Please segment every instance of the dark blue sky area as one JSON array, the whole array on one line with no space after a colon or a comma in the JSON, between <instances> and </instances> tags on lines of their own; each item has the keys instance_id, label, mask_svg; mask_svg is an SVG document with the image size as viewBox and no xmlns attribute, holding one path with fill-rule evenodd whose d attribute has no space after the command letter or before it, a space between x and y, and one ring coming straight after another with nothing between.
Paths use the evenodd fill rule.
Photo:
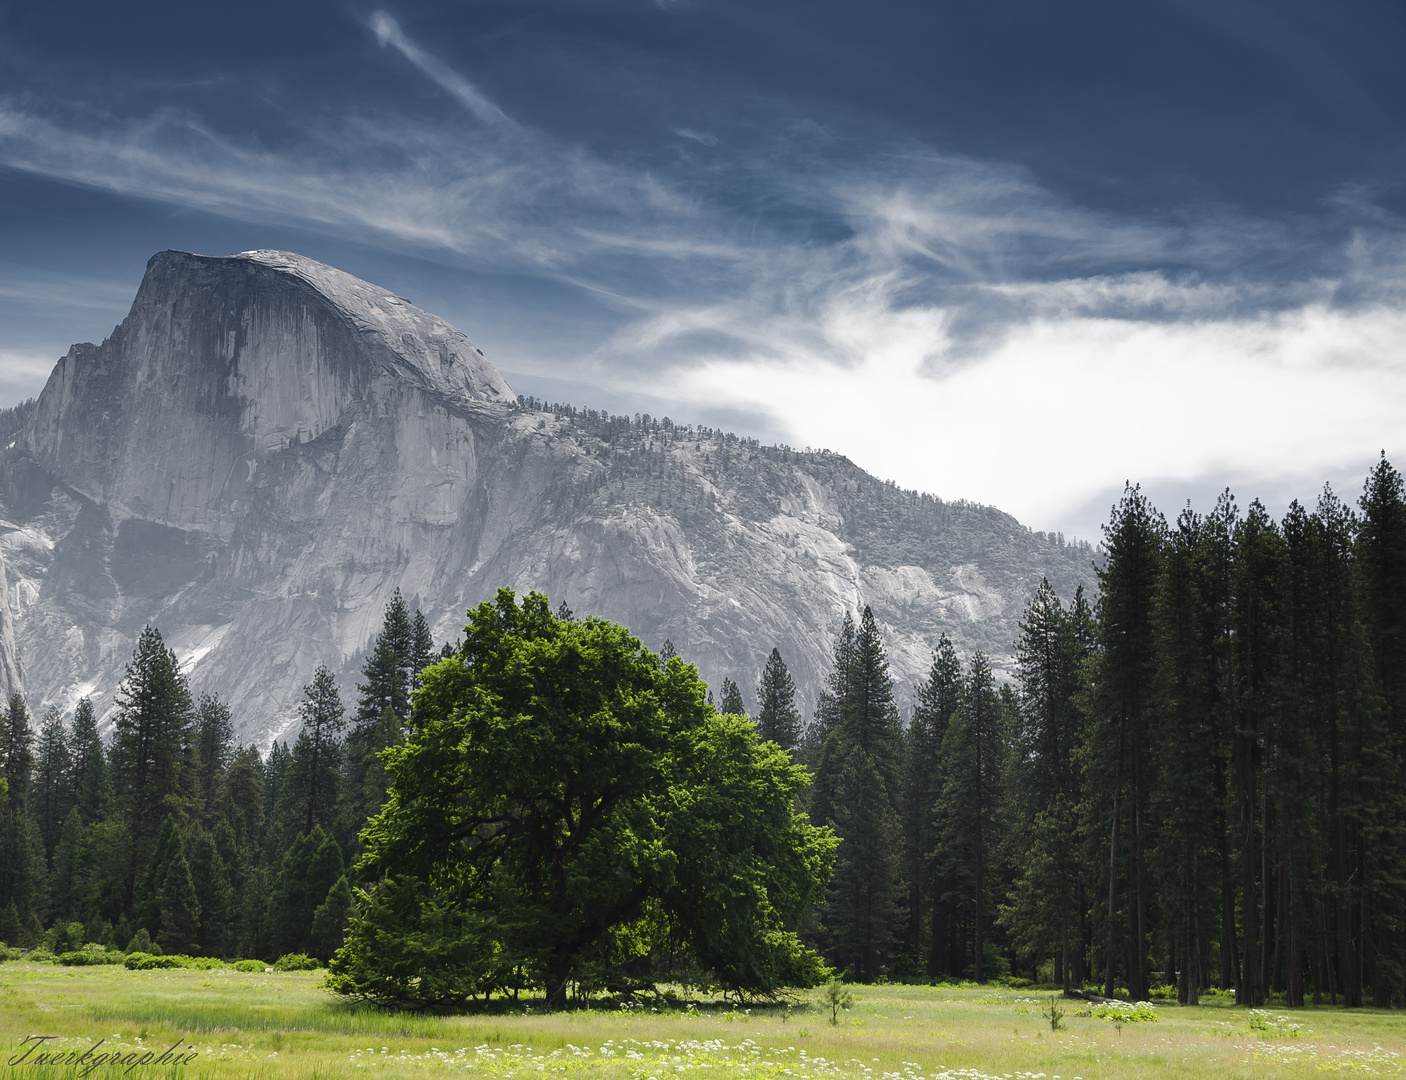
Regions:
<instances>
[{"instance_id":1,"label":"dark blue sky area","mask_svg":"<svg viewBox=\"0 0 1406 1080\"><path fill-rule=\"evenodd\" d=\"M1060 343L1117 323L1130 357L1151 355L1139 328L1156 328L1176 367L1175 327L1221 326L1222 366L1278 348L1288 359L1311 347L1321 375L1341 350L1316 330L1288 339L1292 318L1346 318L1396 377L1406 195L1406 6L1399 2L771 3L711 1L254 3L0 3L0 398L37 392L48 363L73 340L103 337L121 317L149 256L160 249L294 248L385 285L452 319L487 349L518 387L626 411L649 405L799 443L823 440L888 476L904 471L859 421L816 433L759 373L822 367L875 383L890 344L910 333L906 364L950 401L959 387L944 379L1038 349L1059 409L1118 406L1117 385L1093 395L1053 359ZM1097 502L1131 470L1148 468L1173 488L1215 483L1174 453L1146 461L1112 443L1085 456L1090 478L1060 497ZM1005 490L973 490L983 475L923 466L899 478L946 495L1021 502ZM1292 467L1323 479L1364 460L1365 448L1342 445ZM1235 474L1297 484L1227 447L1212 455ZM1266 400L1271 409L1320 393L1287 382Z\"/></svg>"}]
</instances>

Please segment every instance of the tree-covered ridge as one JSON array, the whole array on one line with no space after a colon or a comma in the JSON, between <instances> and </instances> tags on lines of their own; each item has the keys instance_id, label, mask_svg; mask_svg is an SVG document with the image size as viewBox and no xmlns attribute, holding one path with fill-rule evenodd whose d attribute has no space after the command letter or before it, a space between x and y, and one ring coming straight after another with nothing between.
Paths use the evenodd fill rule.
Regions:
<instances>
[{"instance_id":1,"label":"tree-covered ridge","mask_svg":"<svg viewBox=\"0 0 1406 1080\"><path fill-rule=\"evenodd\" d=\"M583 457L554 481L531 528L635 508L666 514L687 525L692 554L702 565L715 564L746 572L745 553L732 534L732 522L761 527L780 515L799 515L823 499L823 525L848 546L860 566L917 566L944 582L954 566L977 562L989 578L1035 587L1042 577L1070 592L1089 576L1096 551L1086 542L1066 543L1063 536L1034 532L997 508L963 501L950 502L877 479L837 452L771 445L711 428L676 424L644 414L626 417L523 397L522 408L546 414L554 437L579 444ZM1001 653L1010 648L1001 628L963 627L977 646Z\"/></svg>"},{"instance_id":2,"label":"tree-covered ridge","mask_svg":"<svg viewBox=\"0 0 1406 1080\"><path fill-rule=\"evenodd\" d=\"M37 399L29 398L13 406L0 408L0 447L7 445L20 430L33 412L37 403Z\"/></svg>"}]
</instances>

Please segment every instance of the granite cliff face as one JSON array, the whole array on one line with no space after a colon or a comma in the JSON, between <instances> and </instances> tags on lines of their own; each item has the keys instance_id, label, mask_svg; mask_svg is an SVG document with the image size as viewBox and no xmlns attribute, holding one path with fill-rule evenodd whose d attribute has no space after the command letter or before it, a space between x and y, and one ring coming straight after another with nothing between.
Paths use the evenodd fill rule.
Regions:
<instances>
[{"instance_id":1,"label":"granite cliff face","mask_svg":"<svg viewBox=\"0 0 1406 1080\"><path fill-rule=\"evenodd\" d=\"M298 255L259 250L221 258L166 251L152 259L129 316L102 345L76 345L58 364L32 412L5 452L0 487L0 550L7 561L8 604L0 604L0 680L21 678L14 652L4 648L8 605L31 703L70 706L85 693L107 714L141 626L155 623L187 667L194 690L217 693L231 704L242 738L265 743L292 730L301 688L320 662L341 673L350 699L362 655L395 588L425 612L439 640L457 638L466 608L506 585L626 623L654 648L667 638L713 682L732 675L748 695L768 651L779 645L808 704L818 691L842 611L870 603L887 635L893 672L902 684L921 677L939 632L962 647L1007 654L1024 601L1044 574L1064 593L1090 581L1089 553L1037 536L995 509L919 497L875 480L838 455L797 453L711 432L523 406L481 352L455 328L386 291Z\"/></svg>"}]
</instances>

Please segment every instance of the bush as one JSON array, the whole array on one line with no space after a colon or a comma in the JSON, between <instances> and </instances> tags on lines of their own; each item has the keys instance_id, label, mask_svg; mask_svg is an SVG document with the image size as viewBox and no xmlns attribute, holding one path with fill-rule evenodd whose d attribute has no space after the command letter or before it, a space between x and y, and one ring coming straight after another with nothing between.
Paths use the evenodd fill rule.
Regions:
<instances>
[{"instance_id":1,"label":"bush","mask_svg":"<svg viewBox=\"0 0 1406 1080\"><path fill-rule=\"evenodd\" d=\"M288 971L315 970L320 967L319 962L314 958L301 953L292 953L281 956L273 965L274 969L281 972Z\"/></svg>"},{"instance_id":2,"label":"bush","mask_svg":"<svg viewBox=\"0 0 1406 1080\"><path fill-rule=\"evenodd\" d=\"M126 961L126 956L119 951L91 950L70 951L60 954L57 959L58 963L67 966L88 966L122 964Z\"/></svg>"},{"instance_id":3,"label":"bush","mask_svg":"<svg viewBox=\"0 0 1406 1080\"><path fill-rule=\"evenodd\" d=\"M18 957L32 962L43 963L53 963L57 958L53 953L41 948L35 948Z\"/></svg>"},{"instance_id":4,"label":"bush","mask_svg":"<svg viewBox=\"0 0 1406 1080\"><path fill-rule=\"evenodd\" d=\"M270 966L261 960L253 959L246 959L235 962L231 966L235 971L244 972L261 972L266 970Z\"/></svg>"},{"instance_id":5,"label":"bush","mask_svg":"<svg viewBox=\"0 0 1406 1080\"><path fill-rule=\"evenodd\" d=\"M225 967L223 961L212 957L194 957L184 954L155 955L147 953L133 952L125 956L125 966L130 970L148 970L177 968L199 970L211 970Z\"/></svg>"},{"instance_id":6,"label":"bush","mask_svg":"<svg viewBox=\"0 0 1406 1080\"><path fill-rule=\"evenodd\" d=\"M23 956L19 950L10 949L0 942L0 962L19 959Z\"/></svg>"},{"instance_id":7,"label":"bush","mask_svg":"<svg viewBox=\"0 0 1406 1080\"><path fill-rule=\"evenodd\" d=\"M1099 1005L1092 1011L1093 1015L1119 1025L1127 1023L1144 1022L1156 1022L1158 1018L1154 1006L1148 1001L1134 1003L1110 1002Z\"/></svg>"},{"instance_id":8,"label":"bush","mask_svg":"<svg viewBox=\"0 0 1406 1080\"><path fill-rule=\"evenodd\" d=\"M130 954L138 953L158 956L164 954L161 946L152 941L148 931L144 928L138 931L129 941L124 951Z\"/></svg>"}]
</instances>

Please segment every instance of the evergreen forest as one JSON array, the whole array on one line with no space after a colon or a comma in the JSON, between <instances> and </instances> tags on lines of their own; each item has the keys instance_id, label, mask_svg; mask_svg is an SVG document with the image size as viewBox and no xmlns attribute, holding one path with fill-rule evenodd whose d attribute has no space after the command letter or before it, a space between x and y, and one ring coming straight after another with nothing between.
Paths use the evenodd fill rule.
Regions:
<instances>
[{"instance_id":1,"label":"evergreen forest","mask_svg":"<svg viewBox=\"0 0 1406 1080\"><path fill-rule=\"evenodd\" d=\"M1194 1005L1206 991L1233 991L1239 1004L1402 1006L1406 993L1406 484L1383 455L1354 506L1325 489L1312 508L1294 502L1281 521L1224 493L1210 511L1166 518L1133 486L1113 509L1098 556L1098 596L1060 595L1045 581L1029 599L1014 646L1014 678L1000 680L981 650L964 657L945 636L934 645L930 672L911 702L897 700L879 624L867 608L845 617L834 646L833 669L813 717L801 717L783 656L774 648L761 671L723 681L716 712L750 719L757 738L809 770L794 805L839 838L824 892L790 914L787 929L852 982L1023 979L1140 1001L1156 994ZM194 698L158 631L148 627L136 647L107 738L85 700L68 720L52 709L35 724L18 696L0 719L0 941L58 952L80 941L221 957L333 956L366 910L370 877L401 856L386 843L409 792L396 792L386 764L414 758L415 712L420 674L443 657L469 663L466 644L436 648L424 623L396 594L349 709L325 668L305 688L300 735L266 754L234 744L230 712L214 697ZM667 642L660 669L684 678Z\"/></svg>"}]
</instances>

